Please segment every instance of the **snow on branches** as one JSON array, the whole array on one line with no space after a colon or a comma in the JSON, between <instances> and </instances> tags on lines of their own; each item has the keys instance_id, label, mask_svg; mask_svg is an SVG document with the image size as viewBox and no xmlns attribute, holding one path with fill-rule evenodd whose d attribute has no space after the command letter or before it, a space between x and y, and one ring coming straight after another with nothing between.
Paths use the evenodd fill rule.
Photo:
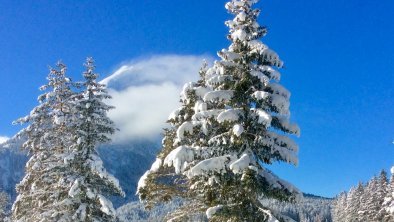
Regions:
<instances>
[{"instance_id":1,"label":"snow on branches","mask_svg":"<svg viewBox=\"0 0 394 222\"><path fill-rule=\"evenodd\" d=\"M177 197L186 197L200 204L210 218L220 218L220 220L239 221L257 217L264 221L269 216L256 198L261 195L292 201L298 193L298 190L265 169L263 164L270 164L275 161L281 161L297 165L298 161L297 155L298 147L289 136L293 134L299 136L300 131L297 125L289 122L290 92L278 83L280 76L278 69L284 66L278 55L259 40L267 33L266 28L259 25L257 20L260 10L251 8L255 0L232 0L226 4L226 9L236 17L226 23L230 30L228 38L232 43L229 47L218 52L220 60L215 62L212 67L204 65L200 72L200 79L196 82L187 83L181 94L181 107L170 114L169 120L171 127L165 130L162 149L157 158L163 160L156 164L141 178L138 193L142 201L146 201L148 206ZM231 214L235 207L240 214ZM234 199L235 192L243 198ZM255 209L260 213L256 215L250 209ZM187 216L185 211L182 215Z\"/></svg>"},{"instance_id":2,"label":"snow on branches","mask_svg":"<svg viewBox=\"0 0 394 222\"><path fill-rule=\"evenodd\" d=\"M56 68L51 68L48 77L48 83L40 88L44 93L38 97L39 105L33 109L29 115L16 121L16 123L30 124L15 136L27 139L23 146L32 155L26 166L26 175L17 187L18 196L12 208L13 218L17 221L107 221L116 219L115 211L111 202L103 195L124 195L117 179L106 171L101 160L96 151L97 146L101 143L110 141L110 134L115 132L113 122L105 115L111 107L105 104L103 100L111 98L106 91L105 86L96 82L97 75L94 71L93 59L88 58L85 65L86 70L83 74L85 81L80 83L74 83L66 75L66 66L59 62Z\"/></svg>"}]
</instances>

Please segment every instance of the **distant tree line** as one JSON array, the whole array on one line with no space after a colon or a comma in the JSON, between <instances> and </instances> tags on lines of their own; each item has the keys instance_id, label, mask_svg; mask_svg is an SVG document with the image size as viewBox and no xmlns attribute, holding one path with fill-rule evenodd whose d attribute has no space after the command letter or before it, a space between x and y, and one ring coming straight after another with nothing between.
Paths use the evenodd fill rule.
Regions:
<instances>
[{"instance_id":1,"label":"distant tree line","mask_svg":"<svg viewBox=\"0 0 394 222\"><path fill-rule=\"evenodd\" d=\"M356 187L352 187L348 192L343 192L337 196L333 204L332 214L334 222L356 222L360 221L377 222L390 222L394 221L394 167L393 167L390 181L389 179L388 181L386 172L382 170L379 176L375 176L365 184L360 182Z\"/></svg>"}]
</instances>

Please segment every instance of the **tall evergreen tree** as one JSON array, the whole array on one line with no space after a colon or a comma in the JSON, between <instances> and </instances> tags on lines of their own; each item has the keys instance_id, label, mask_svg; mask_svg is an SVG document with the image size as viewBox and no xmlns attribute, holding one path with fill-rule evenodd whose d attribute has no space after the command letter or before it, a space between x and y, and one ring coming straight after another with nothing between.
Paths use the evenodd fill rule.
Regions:
<instances>
[{"instance_id":1,"label":"tall evergreen tree","mask_svg":"<svg viewBox=\"0 0 394 222\"><path fill-rule=\"evenodd\" d=\"M345 192L343 192L339 194L334 201L333 206L332 213L332 217L333 221L338 222L345 222L346 220L346 210L345 210L347 206L347 193Z\"/></svg>"},{"instance_id":2,"label":"tall evergreen tree","mask_svg":"<svg viewBox=\"0 0 394 222\"><path fill-rule=\"evenodd\" d=\"M104 100L111 98L106 90L105 85L98 83L96 80L98 76L94 71L95 67L92 58L88 58L85 64L86 70L83 74L85 81L80 84L83 90L73 98L74 107L73 124L71 125L73 136L71 146L71 153L65 158L65 162L69 165L73 172L67 179L72 181L71 186L68 191L69 199L73 206L70 218L71 221L112 221L116 220L116 214L111 202L104 195L120 195L125 196L119 184L118 180L106 171L100 158L97 152L97 146L110 141L110 135L115 132L114 123L108 118L107 113L112 107L104 103Z\"/></svg>"},{"instance_id":3,"label":"tall evergreen tree","mask_svg":"<svg viewBox=\"0 0 394 222\"><path fill-rule=\"evenodd\" d=\"M394 165L391 169L391 176L389 184L387 186L387 192L382 205L382 209L383 209L388 213L384 215L383 221L387 222L394 221Z\"/></svg>"},{"instance_id":4,"label":"tall evergreen tree","mask_svg":"<svg viewBox=\"0 0 394 222\"><path fill-rule=\"evenodd\" d=\"M226 4L226 8L236 16L232 21L225 22L230 29L229 39L232 43L228 49L224 49L218 53L222 61L216 61L213 67L207 70L205 77L207 88L213 89L203 95L201 106L205 108L197 111L192 119L182 123L178 128L172 146L178 147L162 157L157 165L175 168L176 173L187 177L187 188L190 197L202 206L199 210L205 210L209 221L264 221L272 217L271 213L260 204L258 197L263 196L272 197L283 200L293 200L297 190L265 168L263 164L270 164L275 161L282 161L296 165L298 146L287 136L278 132L299 135L299 128L295 125L289 123L289 102L290 92L275 82L279 81L280 75L276 68L282 67L283 63L275 52L271 50L258 39L266 35L266 28L259 26L256 20L260 11L252 8L256 0L234 0ZM186 147L181 143L195 137L200 139L192 139Z\"/></svg>"},{"instance_id":5,"label":"tall evergreen tree","mask_svg":"<svg viewBox=\"0 0 394 222\"><path fill-rule=\"evenodd\" d=\"M387 210L386 212L383 206L382 208L384 201L385 197L386 197L388 192L387 187L388 189L388 184L387 173L383 170L382 170L378 178L378 181L376 193L376 208L377 214L372 218L376 221L383 221L387 214Z\"/></svg>"},{"instance_id":6,"label":"tall evergreen tree","mask_svg":"<svg viewBox=\"0 0 394 222\"><path fill-rule=\"evenodd\" d=\"M68 127L71 122L72 110L72 103L71 99L74 94L72 90L73 84L70 79L66 77L66 66L59 62L56 69L51 67L48 77L48 83L40 88L44 93L38 97L39 105L33 109L29 115L16 121L16 123L27 124L30 125L19 132L15 137L22 137L27 139L23 146L29 153L32 156L26 165L26 174L22 181L17 185L16 189L19 194L12 209L14 221L58 221L63 215L63 210L59 211L55 209L68 195L67 187L68 183L63 180L69 172L68 168L64 163L63 159L68 152L70 144L71 133Z\"/></svg>"},{"instance_id":7,"label":"tall evergreen tree","mask_svg":"<svg viewBox=\"0 0 394 222\"><path fill-rule=\"evenodd\" d=\"M362 197L364 194L364 187L363 185L360 181L357 187L353 187L349 192L347 196L347 201L346 199L347 204L345 209L346 215L346 221L363 221L363 215L361 211L360 213L361 201Z\"/></svg>"},{"instance_id":8,"label":"tall evergreen tree","mask_svg":"<svg viewBox=\"0 0 394 222\"><path fill-rule=\"evenodd\" d=\"M381 201L377 196L378 189L379 185L379 180L375 175L368 183L365 189L366 196L365 194L364 198L365 198L362 208L365 216L364 215L364 220L374 222L372 221L377 221L375 218L379 211L381 207Z\"/></svg>"}]
</instances>

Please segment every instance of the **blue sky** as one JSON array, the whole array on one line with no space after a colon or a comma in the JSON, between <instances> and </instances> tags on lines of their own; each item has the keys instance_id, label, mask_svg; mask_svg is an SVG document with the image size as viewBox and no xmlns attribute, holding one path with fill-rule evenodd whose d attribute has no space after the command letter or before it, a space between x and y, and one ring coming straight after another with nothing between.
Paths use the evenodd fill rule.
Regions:
<instances>
[{"instance_id":1,"label":"blue sky","mask_svg":"<svg viewBox=\"0 0 394 222\"><path fill-rule=\"evenodd\" d=\"M269 34L262 40L278 53L285 62L281 83L292 92L292 119L300 125L302 132L298 142L300 146L300 165L296 168L283 164L274 166L273 170L306 192L320 195L331 196L356 184L359 180L366 181L384 167L387 171L394 163L394 101L393 97L394 49L394 25L393 20L394 2L390 0L372 1L341 0L331 1L302 0L298 1L272 0L262 0L256 5L263 10L259 22L269 28ZM28 113L36 104L39 86L45 83L48 65L54 65L59 58L69 66L69 75L78 80L85 56L93 56L103 77L109 75L123 63L133 59L166 54L215 56L217 51L228 46L224 21L232 17L224 9L225 1L200 0L178 1L162 0L124 1L11 1L2 1L0 9L0 76L0 135L11 136L19 129L9 124L15 119Z\"/></svg>"}]
</instances>

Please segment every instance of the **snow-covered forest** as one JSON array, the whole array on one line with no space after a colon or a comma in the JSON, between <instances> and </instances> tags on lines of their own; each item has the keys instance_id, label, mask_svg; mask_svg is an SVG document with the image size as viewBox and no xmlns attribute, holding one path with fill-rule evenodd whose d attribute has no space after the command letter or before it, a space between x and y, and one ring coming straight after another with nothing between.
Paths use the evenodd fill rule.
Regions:
<instances>
[{"instance_id":1,"label":"snow-covered forest","mask_svg":"<svg viewBox=\"0 0 394 222\"><path fill-rule=\"evenodd\" d=\"M379 175L372 178L365 184L361 182L356 186L352 188L347 192L340 193L333 202L332 215L334 221L342 222L349 221L366 221L387 222L394 221L394 166L391 170L391 177L388 179L386 172L382 170Z\"/></svg>"},{"instance_id":2,"label":"snow-covered forest","mask_svg":"<svg viewBox=\"0 0 394 222\"><path fill-rule=\"evenodd\" d=\"M107 113L117 108L108 104L112 97L96 72L96 65L92 57L88 57L84 63L81 80L75 81L68 76L68 67L61 62L50 68L36 105L26 116L17 119L14 123L24 127L18 133L0 146L0 221L35 222L163 221L179 222L184 221L235 222L244 221L291 222L350 222L354 221L379 222L394 222L394 166L389 177L384 170L365 184L361 182L347 192L340 193L334 199L304 193L292 184L276 175L270 167L274 162L295 166L299 163L297 138L301 135L301 128L292 121L290 113L290 91L281 85L283 62L277 53L263 42L268 29L257 23L261 10L254 7L258 0L231 0L224 6L233 18L227 21L229 46L217 52L218 57L213 63L203 62L194 82L185 83L180 95L179 107L169 114L161 142L141 141L119 145L111 142L118 129Z\"/></svg>"}]
</instances>

